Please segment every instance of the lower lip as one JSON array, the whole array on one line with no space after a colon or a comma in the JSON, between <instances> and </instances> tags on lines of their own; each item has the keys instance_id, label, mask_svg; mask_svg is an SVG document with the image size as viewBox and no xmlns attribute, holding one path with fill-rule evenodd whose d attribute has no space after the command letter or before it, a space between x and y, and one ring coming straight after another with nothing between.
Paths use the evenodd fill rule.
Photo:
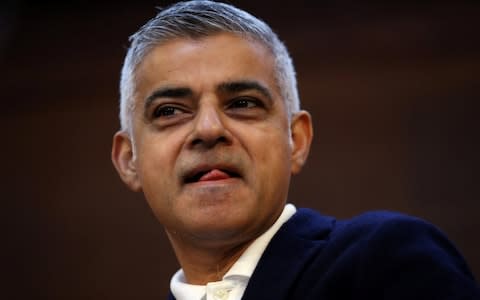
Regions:
<instances>
[{"instance_id":1,"label":"lower lip","mask_svg":"<svg viewBox=\"0 0 480 300\"><path fill-rule=\"evenodd\" d=\"M238 185L239 181L239 177L230 177L223 179L215 180L195 181L197 182L188 183L185 187L185 188L190 189L209 189L207 190L214 189L218 189L231 188L234 186Z\"/></svg>"},{"instance_id":2,"label":"lower lip","mask_svg":"<svg viewBox=\"0 0 480 300\"><path fill-rule=\"evenodd\" d=\"M234 177L230 177L228 178L212 180L208 180L193 182L189 184L206 185L212 184L210 185L217 184L224 184L233 182L239 179L240 178Z\"/></svg>"}]
</instances>

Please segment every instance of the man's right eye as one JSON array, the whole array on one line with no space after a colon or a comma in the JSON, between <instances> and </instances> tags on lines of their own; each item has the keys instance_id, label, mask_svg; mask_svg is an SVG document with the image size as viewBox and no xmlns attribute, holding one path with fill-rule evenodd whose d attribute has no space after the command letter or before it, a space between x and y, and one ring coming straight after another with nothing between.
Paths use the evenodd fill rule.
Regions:
<instances>
[{"instance_id":1,"label":"man's right eye","mask_svg":"<svg viewBox=\"0 0 480 300\"><path fill-rule=\"evenodd\" d=\"M176 107L172 106L159 106L154 110L153 115L154 118L167 117L184 112L182 110Z\"/></svg>"}]
</instances>

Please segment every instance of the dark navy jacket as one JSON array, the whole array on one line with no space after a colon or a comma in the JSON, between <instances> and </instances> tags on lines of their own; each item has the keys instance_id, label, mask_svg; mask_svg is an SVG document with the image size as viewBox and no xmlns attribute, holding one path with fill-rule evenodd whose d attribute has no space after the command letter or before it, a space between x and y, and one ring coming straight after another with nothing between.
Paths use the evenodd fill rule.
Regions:
<instances>
[{"instance_id":1,"label":"dark navy jacket","mask_svg":"<svg viewBox=\"0 0 480 300\"><path fill-rule=\"evenodd\" d=\"M438 229L422 220L400 214L387 212L371 212L346 221L340 221L330 217L323 216L309 209L299 209L296 214L282 226L272 239L262 256L249 282L242 299L247 300L259 299L266 300L296 299L300 300L367 299L410 300L415 299L430 300L455 299L480 299L480 289L464 260L457 250ZM174 299L170 293L169 299Z\"/></svg>"}]
</instances>

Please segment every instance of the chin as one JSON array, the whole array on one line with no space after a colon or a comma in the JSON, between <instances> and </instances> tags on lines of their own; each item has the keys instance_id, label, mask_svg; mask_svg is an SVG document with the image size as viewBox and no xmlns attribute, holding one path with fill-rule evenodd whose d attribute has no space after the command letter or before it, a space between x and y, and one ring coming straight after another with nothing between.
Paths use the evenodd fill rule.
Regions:
<instances>
[{"instance_id":1,"label":"chin","mask_svg":"<svg viewBox=\"0 0 480 300\"><path fill-rule=\"evenodd\" d=\"M198 237L206 240L210 239L217 240L228 240L242 238L247 238L248 234L249 228L252 224L252 220L249 221L247 217L243 218L234 218L234 216L229 217L224 215L218 215L218 218L213 218L209 217L195 220L195 222L190 225L191 231L194 235Z\"/></svg>"}]
</instances>

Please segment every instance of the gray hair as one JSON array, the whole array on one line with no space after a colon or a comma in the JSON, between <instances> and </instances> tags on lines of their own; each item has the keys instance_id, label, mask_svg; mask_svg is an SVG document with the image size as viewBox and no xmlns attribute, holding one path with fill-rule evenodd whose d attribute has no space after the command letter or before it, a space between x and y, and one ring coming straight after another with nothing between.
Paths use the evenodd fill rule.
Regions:
<instances>
[{"instance_id":1,"label":"gray hair","mask_svg":"<svg viewBox=\"0 0 480 300\"><path fill-rule=\"evenodd\" d=\"M266 23L246 12L228 4L204 0L196 1L179 2L161 11L130 37L131 46L128 50L121 73L120 88L120 120L122 129L130 133L132 113L135 105L134 96L136 87L135 80L135 71L147 54L156 46L176 38L200 38L224 32L236 34L260 42L270 50L275 60L275 79L286 104L287 112L289 117L300 109L300 103L297 88L295 70L290 56L285 46Z\"/></svg>"}]
</instances>

